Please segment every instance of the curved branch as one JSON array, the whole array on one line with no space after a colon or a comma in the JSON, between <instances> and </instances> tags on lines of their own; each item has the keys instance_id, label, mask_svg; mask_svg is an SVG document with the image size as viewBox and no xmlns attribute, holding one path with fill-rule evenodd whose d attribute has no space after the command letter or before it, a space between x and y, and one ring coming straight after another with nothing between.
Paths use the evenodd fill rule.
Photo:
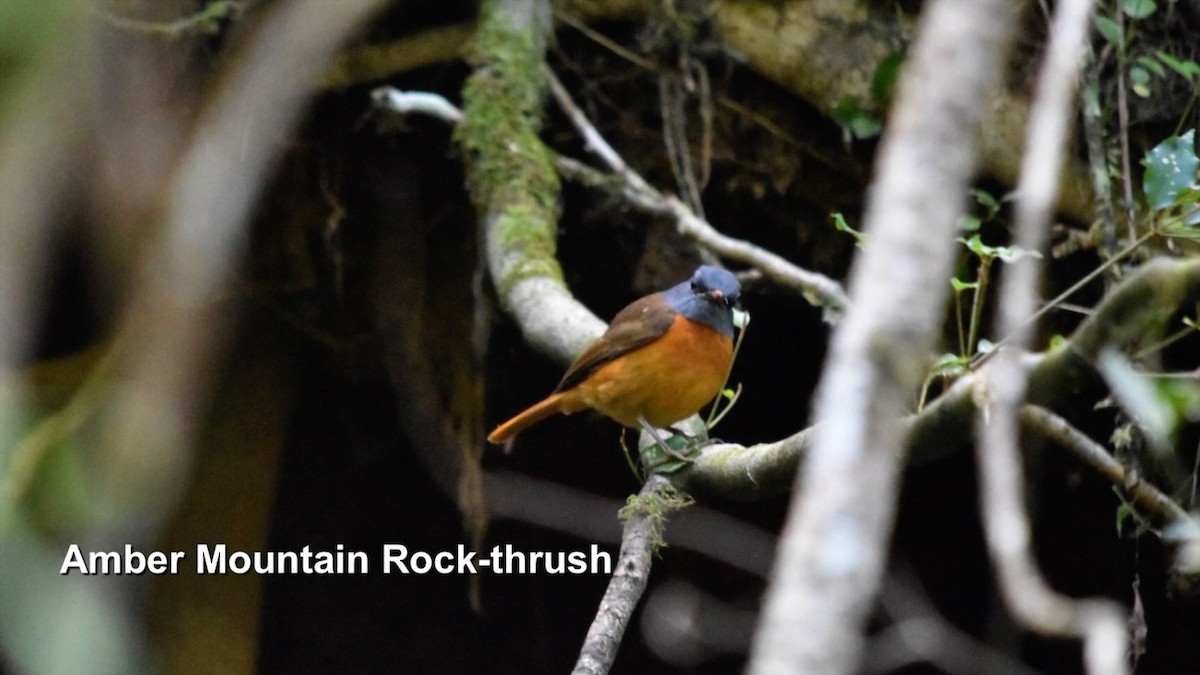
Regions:
<instances>
[{"instance_id":1,"label":"curved branch","mask_svg":"<svg viewBox=\"0 0 1200 675\"><path fill-rule=\"evenodd\" d=\"M678 232L720 256L754 267L776 283L799 290L812 304L824 306L832 319L839 318L849 302L841 284L821 274L805 270L780 256L743 240L734 239L721 233L678 198L665 195L654 188L624 161L586 117L554 75L547 69L547 76L552 94L585 140L586 147L600 158L619 180L616 187L631 204L648 212L667 216L675 220ZM560 169L593 185L612 185L614 181L590 175L585 168L573 162L565 164L559 162Z\"/></svg>"},{"instance_id":2,"label":"curved branch","mask_svg":"<svg viewBox=\"0 0 1200 675\"><path fill-rule=\"evenodd\" d=\"M466 167L472 197L483 224L488 269L502 303L521 329L527 343L560 362L567 363L603 331L605 324L572 297L563 280L561 268L555 256L559 184L550 153L538 137L542 116L544 43L549 26L549 7L545 0L490 0L483 4L472 60L475 68L465 87L463 119L455 134L468 157Z\"/></svg>"},{"instance_id":3,"label":"curved branch","mask_svg":"<svg viewBox=\"0 0 1200 675\"><path fill-rule=\"evenodd\" d=\"M1098 378L1091 363L1105 344L1127 352L1145 335L1166 327L1171 317L1189 305L1200 301L1200 260L1162 260L1146 263L1111 292L1072 334L1070 340L1049 352L1027 355L1024 360L1030 375L1028 402L1058 411ZM810 427L779 441L748 446L730 443L709 445L692 465L674 475L677 485L690 492L746 501L780 494L790 489L799 460L808 452L816 427ZM980 371L964 376L921 412L903 419L909 463L921 463L944 457L968 444L976 403L974 395L981 374L990 367L990 361Z\"/></svg>"}]
</instances>

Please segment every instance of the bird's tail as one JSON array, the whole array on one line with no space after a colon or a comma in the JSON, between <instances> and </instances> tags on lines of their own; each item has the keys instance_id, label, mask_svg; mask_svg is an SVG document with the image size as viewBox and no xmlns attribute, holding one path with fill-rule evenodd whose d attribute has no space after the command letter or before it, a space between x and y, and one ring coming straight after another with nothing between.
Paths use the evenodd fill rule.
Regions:
<instances>
[{"instance_id":1,"label":"bird's tail","mask_svg":"<svg viewBox=\"0 0 1200 675\"><path fill-rule=\"evenodd\" d=\"M527 428L553 414L563 412L562 401L564 392L557 392L528 408L497 427L488 435L487 439L490 443L500 445L506 444Z\"/></svg>"}]
</instances>

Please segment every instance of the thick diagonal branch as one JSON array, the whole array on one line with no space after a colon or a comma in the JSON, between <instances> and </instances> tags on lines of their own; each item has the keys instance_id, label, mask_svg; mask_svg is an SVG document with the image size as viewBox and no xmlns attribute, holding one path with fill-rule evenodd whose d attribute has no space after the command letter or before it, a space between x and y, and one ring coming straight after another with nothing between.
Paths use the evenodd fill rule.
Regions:
<instances>
[{"instance_id":1,"label":"thick diagonal branch","mask_svg":"<svg viewBox=\"0 0 1200 675\"><path fill-rule=\"evenodd\" d=\"M862 649L862 629L882 576L894 516L903 445L901 417L906 400L925 376L922 364L933 345L941 320L944 293L969 180L977 167L976 135L986 94L996 86L1015 13L1014 4L997 0L926 2L921 32L901 80L895 106L879 151L877 180L870 191L864 220L871 240L852 270L849 311L836 332L815 405L817 425L811 451L798 481L751 656L749 672L755 675L783 673L848 673L856 669Z\"/></svg>"}]
</instances>

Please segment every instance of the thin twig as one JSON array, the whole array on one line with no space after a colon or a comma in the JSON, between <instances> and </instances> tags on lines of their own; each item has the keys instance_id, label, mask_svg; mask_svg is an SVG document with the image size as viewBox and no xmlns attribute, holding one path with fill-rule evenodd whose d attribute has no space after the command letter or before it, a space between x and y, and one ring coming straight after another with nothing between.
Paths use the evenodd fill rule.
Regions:
<instances>
[{"instance_id":1,"label":"thin twig","mask_svg":"<svg viewBox=\"0 0 1200 675\"><path fill-rule=\"evenodd\" d=\"M219 30L221 21L233 19L242 11L241 3L234 0L214 0L196 12L175 20L162 22L148 21L120 15L97 6L93 9L101 19L113 27L133 32L165 36L172 39L176 39L191 31L200 34L214 34Z\"/></svg>"},{"instance_id":2,"label":"thin twig","mask_svg":"<svg viewBox=\"0 0 1200 675\"><path fill-rule=\"evenodd\" d=\"M1021 624L1042 634L1080 638L1084 643L1084 664L1090 675L1120 675L1128 672L1128 637L1121 608L1107 599L1073 600L1054 591L1039 572L1033 549L1031 528L1024 502L1024 483L1019 445L1018 413L1028 388L1028 373L1020 358L1029 340L1028 317L1034 313L1040 259L1026 255L1009 266L1002 289L997 320L998 334L1006 336L1011 347L999 351L983 383L988 401L976 418L981 440L976 445L981 498L980 507L988 549L1006 606ZM1031 111L1017 193L1016 244L1029 251L1042 249L1053 212L1062 156L1078 76L1079 54L1086 40L1093 0L1064 0L1058 3Z\"/></svg>"},{"instance_id":3,"label":"thin twig","mask_svg":"<svg viewBox=\"0 0 1200 675\"><path fill-rule=\"evenodd\" d=\"M86 422L97 414L116 362L117 346L108 347L65 404L58 410L38 420L37 424L21 438L11 450L8 472L0 478L0 534L13 523L15 515L45 457Z\"/></svg>"},{"instance_id":4,"label":"thin twig","mask_svg":"<svg viewBox=\"0 0 1200 675\"><path fill-rule=\"evenodd\" d=\"M1081 289L1106 270L1130 255L1138 248L1151 238L1157 234L1152 228L1135 240L1115 255L1105 261L1071 286L1053 299L1043 304L1041 308L1031 314L1021 322L1018 328L995 343L996 349L976 356L971 363L971 368L976 368L998 352L998 348L1010 345L1019 332L1028 328L1048 312L1061 306L1062 302Z\"/></svg>"},{"instance_id":5,"label":"thin twig","mask_svg":"<svg viewBox=\"0 0 1200 675\"><path fill-rule=\"evenodd\" d=\"M748 242L723 235L704 219L697 217L687 205L674 197L663 195L631 168L603 137L574 102L559 80L547 69L547 77L551 92L584 139L587 148L597 156L615 176L609 176L577 161L560 155L554 157L555 166L563 176L593 187L600 187L622 195L634 206L647 212L673 218L680 233L722 257L754 267L775 283L798 290L813 303L824 306L831 318L837 319L849 304L842 285L829 277L801 268L780 256ZM463 112L439 95L425 92L403 92L390 87L380 87L371 93L376 105L402 114L415 113L429 115L453 125L461 123Z\"/></svg>"},{"instance_id":6,"label":"thin twig","mask_svg":"<svg viewBox=\"0 0 1200 675\"><path fill-rule=\"evenodd\" d=\"M1128 483L1129 472L1102 446L1055 413L1040 406L1026 405L1021 409L1021 420L1029 427L1055 441L1096 472L1108 480L1121 492L1128 495L1132 502L1160 528L1175 523L1188 523L1190 517L1182 507L1156 487L1139 478L1132 485Z\"/></svg>"},{"instance_id":7,"label":"thin twig","mask_svg":"<svg viewBox=\"0 0 1200 675\"><path fill-rule=\"evenodd\" d=\"M678 231L721 256L756 268L776 283L797 289L812 303L824 306L834 319L848 307L848 299L841 285L828 277L799 267L777 255L743 240L733 239L722 234L677 198L664 195L649 185L636 171L632 170L599 133L571 98L568 92L552 73L547 74L551 93L585 140L588 148L627 184L621 192L633 205L648 212L669 216L675 220Z\"/></svg>"},{"instance_id":8,"label":"thin twig","mask_svg":"<svg viewBox=\"0 0 1200 675\"><path fill-rule=\"evenodd\" d=\"M658 63L635 53L599 32L591 28L572 15L556 10L555 18L577 30L590 39L619 57L624 59L652 73L665 73L667 69Z\"/></svg>"},{"instance_id":9,"label":"thin twig","mask_svg":"<svg viewBox=\"0 0 1200 675\"><path fill-rule=\"evenodd\" d=\"M1118 29L1117 64L1117 94L1119 134L1124 205L1126 212L1128 236L1131 241L1136 238L1135 207L1133 198L1128 127L1128 108L1126 78L1127 52L1125 38L1125 29L1124 12L1119 8L1115 13Z\"/></svg>"},{"instance_id":10,"label":"thin twig","mask_svg":"<svg viewBox=\"0 0 1200 675\"><path fill-rule=\"evenodd\" d=\"M415 113L430 116L456 126L463 121L463 112L442 96L434 93L413 91L401 91L389 86L377 88L371 92L372 101L376 106L387 109L402 115Z\"/></svg>"},{"instance_id":11,"label":"thin twig","mask_svg":"<svg viewBox=\"0 0 1200 675\"><path fill-rule=\"evenodd\" d=\"M1104 60L1089 47L1088 53L1090 63L1084 70L1086 77L1080 91L1082 124L1087 146L1087 156L1095 201L1095 227L1099 235L1096 247L1104 259L1115 257L1118 249L1117 229L1112 198L1112 186L1109 172L1107 146L1105 141L1100 94L1100 72ZM1108 277L1111 285L1120 279L1120 267L1111 267Z\"/></svg>"}]
</instances>

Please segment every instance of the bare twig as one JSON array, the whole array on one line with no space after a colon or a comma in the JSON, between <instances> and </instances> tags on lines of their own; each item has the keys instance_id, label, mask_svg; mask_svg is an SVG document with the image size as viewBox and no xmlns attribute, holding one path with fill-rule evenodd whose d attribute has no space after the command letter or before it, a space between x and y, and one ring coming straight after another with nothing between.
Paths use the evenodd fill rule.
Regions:
<instances>
[{"instance_id":1,"label":"bare twig","mask_svg":"<svg viewBox=\"0 0 1200 675\"><path fill-rule=\"evenodd\" d=\"M1081 87L1081 115L1084 134L1087 144L1087 155L1095 202L1095 221L1091 230L1097 234L1095 244L1102 258L1108 259L1116 255L1119 247L1108 161L1107 144L1105 140L1100 95L1100 73L1103 63L1102 56L1098 55L1089 46L1089 66L1085 68L1086 78ZM1112 267L1107 279L1114 283L1120 279L1120 267Z\"/></svg>"},{"instance_id":2,"label":"bare twig","mask_svg":"<svg viewBox=\"0 0 1200 675\"><path fill-rule=\"evenodd\" d=\"M117 28L136 32L164 36L172 39L176 39L190 32L202 34L214 34L219 30L220 22L235 18L242 11L241 3L234 0L213 0L198 11L178 19L163 22L147 21L120 15L97 6L93 9L105 22Z\"/></svg>"},{"instance_id":3,"label":"bare twig","mask_svg":"<svg viewBox=\"0 0 1200 675\"><path fill-rule=\"evenodd\" d=\"M1127 52L1124 11L1115 11L1115 15L1118 28L1117 63L1117 105L1123 194L1129 241L1136 239L1135 204L1133 198L1128 127L1128 111L1126 78Z\"/></svg>"},{"instance_id":4,"label":"bare twig","mask_svg":"<svg viewBox=\"0 0 1200 675\"><path fill-rule=\"evenodd\" d=\"M422 114L439 119L451 125L459 125L463 119L463 112L441 95L427 92L411 91L401 91L389 86L375 88L371 93L373 104L401 115L414 114Z\"/></svg>"},{"instance_id":5,"label":"bare twig","mask_svg":"<svg viewBox=\"0 0 1200 675\"><path fill-rule=\"evenodd\" d=\"M1090 468L1108 480L1118 489L1127 495L1142 515L1149 517L1152 522L1161 527L1176 523L1188 524L1189 516L1181 506L1153 485L1139 478L1132 484L1128 483L1129 473L1106 449L1058 415L1040 406L1026 405L1021 409L1021 419L1026 425L1058 443Z\"/></svg>"},{"instance_id":6,"label":"bare twig","mask_svg":"<svg viewBox=\"0 0 1200 675\"><path fill-rule=\"evenodd\" d=\"M998 351L985 380L987 404L981 408L977 421L981 438L977 444L980 487L980 511L988 547L1006 605L1020 623L1033 630L1050 635L1078 637L1084 641L1084 662L1091 675L1117 675L1129 672L1126 657L1128 638L1121 609L1108 599L1072 600L1052 590L1039 572L1032 548L1031 529L1024 505L1022 463L1020 454L1018 412L1028 386L1027 373L1019 358L1029 339L1027 318L1035 311L1039 259L1026 255L1009 266L1002 290L996 328L1011 346ZM1093 0L1063 0L1057 7L1031 113L1018 189L1016 245L1028 250L1041 250L1049 227L1060 171L1060 163L1076 86L1081 51L1086 37Z\"/></svg>"},{"instance_id":7,"label":"bare twig","mask_svg":"<svg viewBox=\"0 0 1200 675\"><path fill-rule=\"evenodd\" d=\"M555 155L552 159L557 170L565 177L621 194L634 206L648 212L674 218L679 231L718 255L756 268L772 281L800 291L813 302L825 306L836 318L848 304L845 292L839 283L823 275L800 268L784 258L748 242L723 235L704 219L698 217L679 199L661 194L628 165L588 120L556 78L551 73L548 77L551 90L584 139L587 147L603 161L613 174L606 174L565 156ZM390 87L381 87L371 93L376 104L399 113L415 113L429 115L456 126L462 119L462 112L439 95L425 92L402 92Z\"/></svg>"},{"instance_id":8,"label":"bare twig","mask_svg":"<svg viewBox=\"0 0 1200 675\"><path fill-rule=\"evenodd\" d=\"M893 673L913 664L927 662L947 673L976 673L980 675L1040 675L1014 658L998 651L948 621L925 595L915 574L901 566L901 570L892 574L880 595L880 604L894 622L872 637L865 655L862 671L869 674Z\"/></svg>"},{"instance_id":9,"label":"bare twig","mask_svg":"<svg viewBox=\"0 0 1200 675\"><path fill-rule=\"evenodd\" d=\"M588 149L598 156L625 184L623 193L633 205L648 212L669 216L674 219L679 232L724 258L752 266L776 283L799 290L812 302L824 306L836 318L847 308L847 297L841 285L826 276L800 268L782 257L745 241L724 236L709 223L695 214L685 203L674 197L664 195L652 187L635 171L631 169L588 120L556 77L547 72L551 93L585 140Z\"/></svg>"}]
</instances>

